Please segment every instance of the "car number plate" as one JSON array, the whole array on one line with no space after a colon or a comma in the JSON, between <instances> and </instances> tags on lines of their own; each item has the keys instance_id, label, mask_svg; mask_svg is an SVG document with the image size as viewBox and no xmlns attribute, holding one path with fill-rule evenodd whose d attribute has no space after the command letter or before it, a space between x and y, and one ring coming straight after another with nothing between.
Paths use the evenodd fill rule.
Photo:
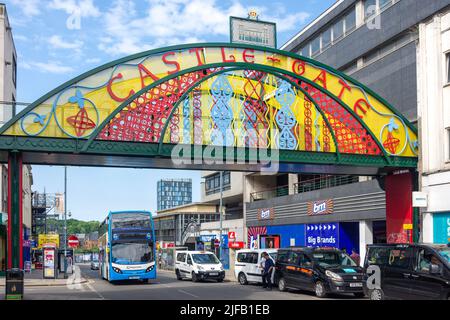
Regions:
<instances>
[{"instance_id":1,"label":"car number plate","mask_svg":"<svg viewBox=\"0 0 450 320\"><path fill-rule=\"evenodd\" d=\"M130 276L129 279L140 279L140 277L138 276Z\"/></svg>"},{"instance_id":2,"label":"car number plate","mask_svg":"<svg viewBox=\"0 0 450 320\"><path fill-rule=\"evenodd\" d=\"M361 287L364 285L361 283L350 283L350 287Z\"/></svg>"},{"instance_id":3,"label":"car number plate","mask_svg":"<svg viewBox=\"0 0 450 320\"><path fill-rule=\"evenodd\" d=\"M216 272L212 272L208 274L212 276L216 276L219 274Z\"/></svg>"}]
</instances>

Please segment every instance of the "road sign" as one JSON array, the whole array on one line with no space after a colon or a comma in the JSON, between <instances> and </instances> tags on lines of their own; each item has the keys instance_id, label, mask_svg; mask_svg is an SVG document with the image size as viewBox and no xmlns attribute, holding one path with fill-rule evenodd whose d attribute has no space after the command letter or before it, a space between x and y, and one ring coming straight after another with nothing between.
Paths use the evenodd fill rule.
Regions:
<instances>
[{"instance_id":1,"label":"road sign","mask_svg":"<svg viewBox=\"0 0 450 320\"><path fill-rule=\"evenodd\" d=\"M236 240L236 233L234 231L230 231L229 233L228 231L228 237L229 241L233 242L234 241Z\"/></svg>"},{"instance_id":2,"label":"road sign","mask_svg":"<svg viewBox=\"0 0 450 320\"><path fill-rule=\"evenodd\" d=\"M214 245L215 247L219 247L220 245L220 240L219 239L215 239L214 241Z\"/></svg>"},{"instance_id":3,"label":"road sign","mask_svg":"<svg viewBox=\"0 0 450 320\"><path fill-rule=\"evenodd\" d=\"M74 248L75 248L79 246L79 240L76 236L72 235L68 237L68 243L69 247Z\"/></svg>"}]
</instances>

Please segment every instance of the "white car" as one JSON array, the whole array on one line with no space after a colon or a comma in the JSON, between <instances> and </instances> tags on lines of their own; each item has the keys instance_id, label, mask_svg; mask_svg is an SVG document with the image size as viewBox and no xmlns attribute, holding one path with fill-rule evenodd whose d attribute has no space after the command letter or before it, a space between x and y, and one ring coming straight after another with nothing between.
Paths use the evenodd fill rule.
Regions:
<instances>
[{"instance_id":1,"label":"white car","mask_svg":"<svg viewBox=\"0 0 450 320\"><path fill-rule=\"evenodd\" d=\"M195 282L202 280L211 279L221 282L225 279L225 272L222 264L219 260L213 253L204 251L176 251L175 272L178 280L187 279L191 279Z\"/></svg>"},{"instance_id":2,"label":"white car","mask_svg":"<svg viewBox=\"0 0 450 320\"><path fill-rule=\"evenodd\" d=\"M276 259L277 249L244 249L236 252L235 269L234 267L235 276L238 281L241 285L245 285L249 283L262 283L262 279L263 271L261 263L262 263L262 253L266 251L275 263ZM274 271L272 274L272 284L274 280Z\"/></svg>"}]
</instances>

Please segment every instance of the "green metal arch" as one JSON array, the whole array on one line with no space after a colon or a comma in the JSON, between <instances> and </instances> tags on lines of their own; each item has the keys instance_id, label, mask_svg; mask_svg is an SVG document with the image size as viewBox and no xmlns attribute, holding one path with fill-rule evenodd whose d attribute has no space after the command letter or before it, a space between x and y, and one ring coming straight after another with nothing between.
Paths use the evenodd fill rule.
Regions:
<instances>
[{"instance_id":1,"label":"green metal arch","mask_svg":"<svg viewBox=\"0 0 450 320\"><path fill-rule=\"evenodd\" d=\"M4 125L0 130L0 135L4 133L10 126L36 107L59 92L76 83L86 78L99 72L123 63L133 60L173 50L181 50L191 48L234 48L251 49L269 52L282 55L304 61L322 69L326 70L339 76L362 89L384 104L397 116L403 120L408 128L416 134L418 133L417 128L409 122L406 118L384 99L372 90L361 83L339 71L312 59L298 55L294 53L266 47L242 44L220 43L198 43L194 44L187 44L171 46L151 50L139 53L113 61L93 69L78 76L64 83L40 98L19 113ZM226 65L231 67L237 64L228 63ZM287 73L285 69L282 73Z\"/></svg>"}]
</instances>

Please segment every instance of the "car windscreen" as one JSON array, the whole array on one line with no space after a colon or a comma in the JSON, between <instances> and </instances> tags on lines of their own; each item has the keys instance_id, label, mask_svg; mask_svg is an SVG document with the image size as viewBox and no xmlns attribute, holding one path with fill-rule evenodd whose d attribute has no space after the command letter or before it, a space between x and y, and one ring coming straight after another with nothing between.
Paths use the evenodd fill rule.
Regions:
<instances>
[{"instance_id":1,"label":"car windscreen","mask_svg":"<svg viewBox=\"0 0 450 320\"><path fill-rule=\"evenodd\" d=\"M446 248L441 248L437 249L437 251L439 254L448 265L450 265L450 248L448 247Z\"/></svg>"},{"instance_id":2,"label":"car windscreen","mask_svg":"<svg viewBox=\"0 0 450 320\"><path fill-rule=\"evenodd\" d=\"M356 264L351 257L344 253L330 251L332 252L322 251L317 251L312 254L314 261L319 264L319 265L324 267L333 266L357 266Z\"/></svg>"},{"instance_id":3,"label":"car windscreen","mask_svg":"<svg viewBox=\"0 0 450 320\"><path fill-rule=\"evenodd\" d=\"M192 254L192 257L195 263L200 264L217 264L221 262L216 258L216 256L212 254Z\"/></svg>"}]
</instances>

